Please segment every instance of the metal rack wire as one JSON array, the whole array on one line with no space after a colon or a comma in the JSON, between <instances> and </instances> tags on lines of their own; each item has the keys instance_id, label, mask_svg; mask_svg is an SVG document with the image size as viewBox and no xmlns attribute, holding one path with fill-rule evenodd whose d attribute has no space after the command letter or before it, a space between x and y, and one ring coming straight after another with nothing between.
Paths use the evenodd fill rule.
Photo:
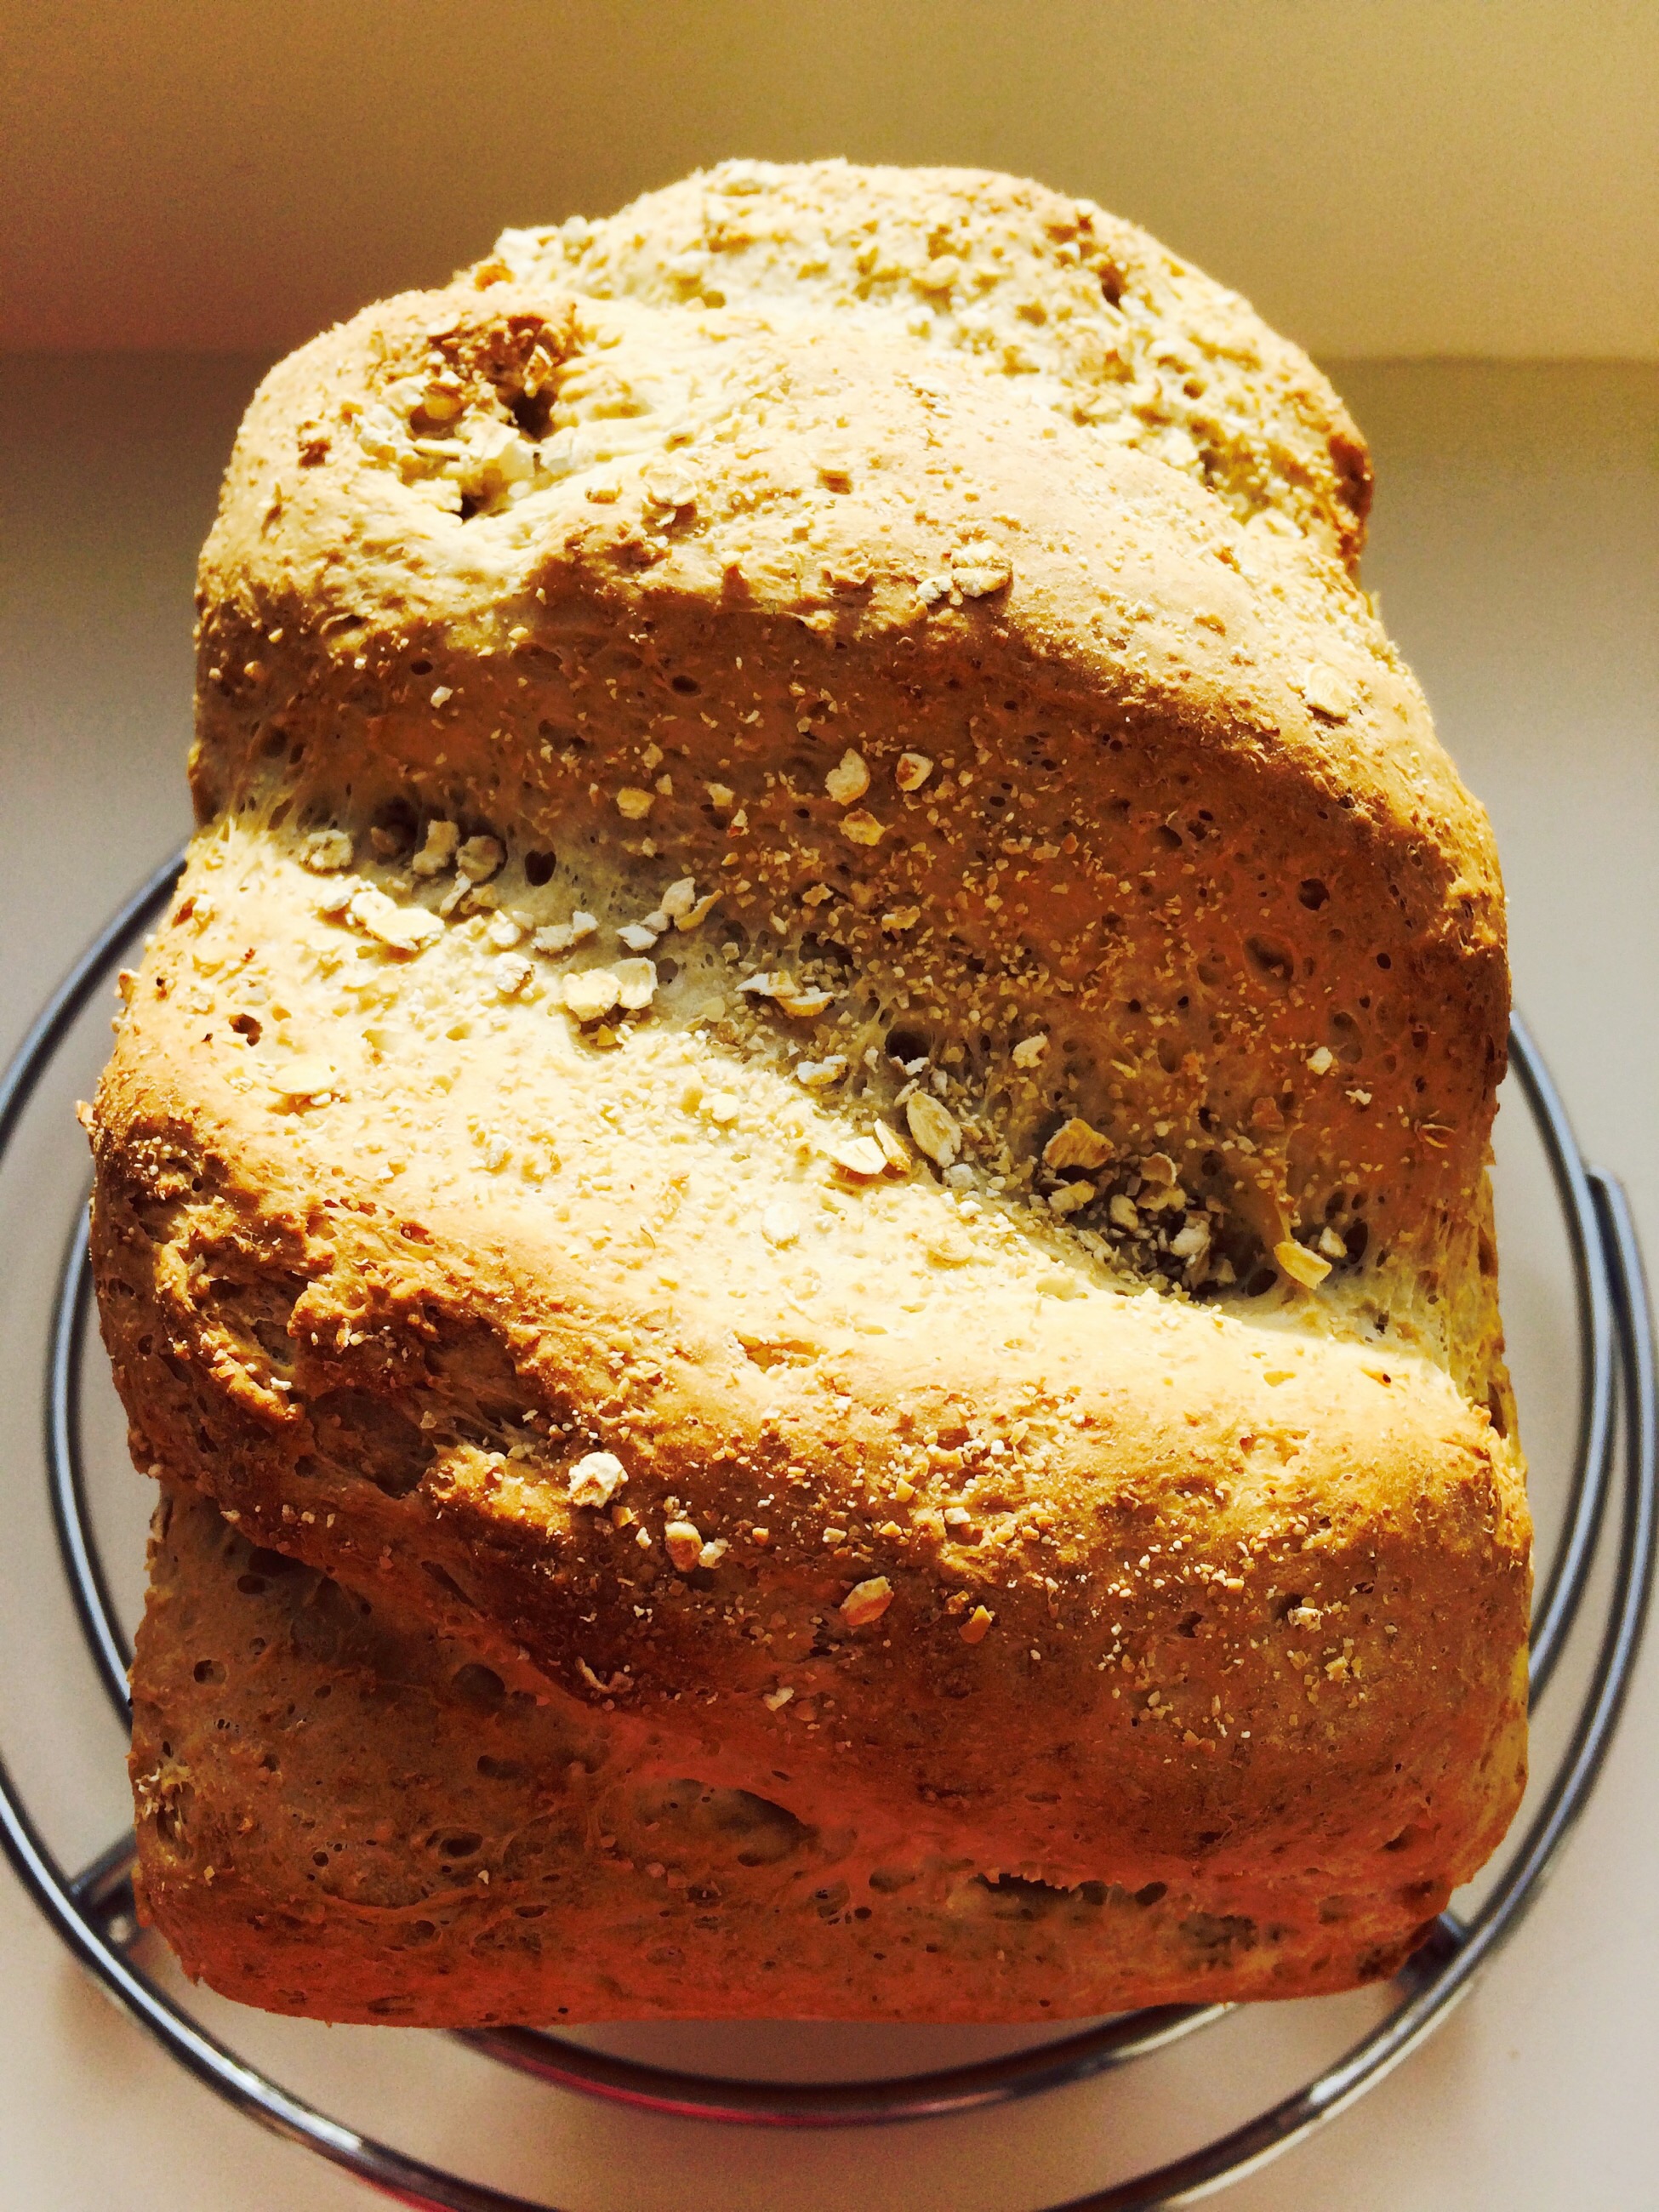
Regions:
<instances>
[{"instance_id":1,"label":"metal rack wire","mask_svg":"<svg viewBox=\"0 0 1659 2212\"><path fill-rule=\"evenodd\" d=\"M1186 2157L1050 2209L1054 2212L1153 2212L1192 2203L1262 2165L1344 2110L1425 2040L1522 1918L1589 1796L1616 1726L1643 1630L1654 1569L1659 1420L1651 1327L1639 1252L1625 1197L1613 1179L1583 1161L1554 1086L1519 1021L1510 1033L1511 1062L1543 1144L1565 1224L1581 1338L1579 1425L1560 1540L1534 1607L1530 1697L1535 1711L1570 1645L1596 1641L1566 1742L1485 1902L1466 1919L1448 1911L1393 1984L1396 2002L1383 2021L1301 2089ZM1206 2027L1231 2008L1213 2005L1150 2008L981 2063L902 2077L830 2083L751 2081L670 2071L526 2028L481 2032L461 2038L473 2049L547 2084L653 2112L753 2129L843 2128L938 2117L1002 2104L1127 2065ZM250 2116L422 2212L551 2212L545 2204L459 2178L331 2118L257 2069L189 2016L137 1964L129 1835L71 1875L52 1852L4 1762L0 1759L0 1838L21 1880L65 1943L114 1998L189 2072ZM89 1510L82 1437L81 1376L91 1298L84 1223L77 1209L60 1274L42 1386L47 1475L58 1551L91 1663L117 1715L127 1719L129 1647L113 1606ZM27 1108L45 1089L80 1015L110 980L121 949L161 911L179 874L174 860L142 885L88 947L37 1018L0 1085L0 1176ZM1605 1606L1587 1615L1584 1602L1598 1560L1607 1564Z\"/></svg>"}]
</instances>

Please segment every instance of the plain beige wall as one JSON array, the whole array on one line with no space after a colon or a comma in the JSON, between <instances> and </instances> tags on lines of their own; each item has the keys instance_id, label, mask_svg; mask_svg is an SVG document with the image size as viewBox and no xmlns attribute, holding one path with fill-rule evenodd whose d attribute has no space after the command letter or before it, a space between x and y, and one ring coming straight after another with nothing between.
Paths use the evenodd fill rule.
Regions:
<instances>
[{"instance_id":1,"label":"plain beige wall","mask_svg":"<svg viewBox=\"0 0 1659 2212\"><path fill-rule=\"evenodd\" d=\"M1659 0L0 0L0 162L3 162L3 341L12 347L283 349L379 294L436 279L483 250L500 225L607 210L635 192L726 154L967 162L1032 173L1129 214L1252 298L1268 318L1322 354L1637 357L1659 356Z\"/></svg>"}]
</instances>

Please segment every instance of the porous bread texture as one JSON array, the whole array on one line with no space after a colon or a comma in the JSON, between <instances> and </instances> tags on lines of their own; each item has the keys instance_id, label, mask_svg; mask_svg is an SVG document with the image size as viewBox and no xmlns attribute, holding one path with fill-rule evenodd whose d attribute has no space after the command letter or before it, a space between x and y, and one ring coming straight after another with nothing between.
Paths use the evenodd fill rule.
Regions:
<instances>
[{"instance_id":1,"label":"porous bread texture","mask_svg":"<svg viewBox=\"0 0 1659 2212\"><path fill-rule=\"evenodd\" d=\"M1097 434L1165 461L1212 489L1240 519L1291 520L1325 557L1357 561L1372 486L1364 442L1327 380L1301 351L1264 325L1247 303L1182 260L1143 231L1091 204L1008 176L969 169L857 167L839 160L794 165L730 161L641 198L611 218L503 233L492 261L516 278L605 298L633 298L659 307L736 307L784 318L830 312L879 321L918 345L950 350Z\"/></svg>"},{"instance_id":2,"label":"porous bread texture","mask_svg":"<svg viewBox=\"0 0 1659 2212\"><path fill-rule=\"evenodd\" d=\"M1346 1987L1392 1972L1446 1896L1444 1885L1396 1871L1389 1887L1319 1894L1298 1869L1238 1881L1198 1870L1132 1892L1103 1881L1060 1889L988 1864L971 1833L948 1852L921 1845L900 1809L847 1805L821 1826L804 1824L773 1799L685 1776L681 1735L630 1726L575 1704L526 1667L481 1665L472 1649L246 1540L204 1498L164 1490L152 1537L149 1604L137 1645L132 1754L141 1903L191 1973L229 1996L280 2011L368 2023L447 2027L647 2017L777 2016L916 2021L1065 2018L1160 2001L1199 2002Z\"/></svg>"},{"instance_id":3,"label":"porous bread texture","mask_svg":"<svg viewBox=\"0 0 1659 2212\"><path fill-rule=\"evenodd\" d=\"M1365 601L1276 507L1249 521L1188 476L882 319L602 301L483 270L368 312L275 371L246 422L203 565L197 841L183 889L138 974L94 1117L100 1307L140 1464L220 1501L249 1534L602 1714L619 1743L654 1730L682 1778L769 1799L820 1831L897 1821L920 1850L1059 1887L1287 1883L1270 1917L1306 1933L1322 1899L1375 1892L1386 1951L1492 1848L1522 1784L1528 1533L1502 1361L1484 1167L1508 998L1491 838Z\"/></svg>"}]
</instances>

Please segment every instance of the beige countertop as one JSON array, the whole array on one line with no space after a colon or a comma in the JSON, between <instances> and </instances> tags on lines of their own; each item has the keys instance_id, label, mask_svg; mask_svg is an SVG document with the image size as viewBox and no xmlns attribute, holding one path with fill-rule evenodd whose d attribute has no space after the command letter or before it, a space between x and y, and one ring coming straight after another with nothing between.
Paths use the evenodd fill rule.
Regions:
<instances>
[{"instance_id":1,"label":"beige countertop","mask_svg":"<svg viewBox=\"0 0 1659 2212\"><path fill-rule=\"evenodd\" d=\"M1427 690L1447 744L1495 818L1510 889L1516 998L1559 1079L1588 1153L1625 1178L1651 1261L1659 1263L1659 369L1610 366L1358 363L1336 375L1374 446L1382 486L1368 575ZM0 1054L99 921L185 831L191 565L254 364L236 356L22 357L3 364L0 459L7 506L0 625ZM269 2023L214 2004L210 2016L331 2109L577 2212L923 2205L1013 2212L1077 2194L1233 2122L1329 2050L1336 2014L1303 2005L1198 2039L1182 2055L1006 2112L862 2136L745 2139L520 2087L434 2039ZM1224 2197L1237 2211L1650 2212L1659 2198L1659 1638L1649 1646L1602 1784L1558 1873L1518 1935L1436 2039L1322 2135ZM38 2212L317 2212L368 2201L356 2185L242 2119L187 2079L96 1996L8 1876L0 1875L0 2206ZM0 1742L31 1779L67 1857L88 1856L119 1821L119 1738L94 1696L41 1542L36 1360L47 1277L32 1259L27 1197L0 1210L9 1270L0 1308L0 1415L11 1565L0 1577ZM1528 1217L1539 1191L1499 1137L1506 1293L1526 1433L1547 1492L1570 1426L1571 1378L1551 1240ZM837 2031L641 2031L629 2046L692 2064L771 2056L835 2069ZM969 2031L902 2040L863 2030L860 2063L938 2063L998 2042ZM73 1130L36 1132L42 1182L76 1187ZM129 1594L144 1486L115 1472ZM112 1468L118 1434L104 1411L94 1424ZM88 1039L76 1067L83 1085L97 1057Z\"/></svg>"}]
</instances>

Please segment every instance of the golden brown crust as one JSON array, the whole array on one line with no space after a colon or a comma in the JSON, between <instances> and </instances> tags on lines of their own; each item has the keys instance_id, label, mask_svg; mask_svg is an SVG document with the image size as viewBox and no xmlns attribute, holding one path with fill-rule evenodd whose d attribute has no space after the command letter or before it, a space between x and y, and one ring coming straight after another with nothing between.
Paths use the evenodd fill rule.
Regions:
<instances>
[{"instance_id":1,"label":"golden brown crust","mask_svg":"<svg viewBox=\"0 0 1659 2212\"><path fill-rule=\"evenodd\" d=\"M1311 1887L1301 1871L1231 1881L1199 1871L1131 1892L1102 1880L1060 1889L999 1871L972 1843L943 1855L920 1846L908 1825L860 1809L810 1827L765 1797L684 1778L675 1764L679 1743L628 1731L554 1693L529 1670L481 1666L469 1645L438 1638L229 1529L207 1502L167 1491L157 1512L149 1605L135 1662L133 1754L142 1907L191 1972L227 1995L275 2009L340 2020L434 2026L718 2014L915 2020L1064 2018L1153 2002L1310 1994L1390 1973L1446 1899L1445 1884L1421 1877L1406 1838L1376 1879L1351 1894Z\"/></svg>"},{"instance_id":2,"label":"golden brown crust","mask_svg":"<svg viewBox=\"0 0 1659 2212\"><path fill-rule=\"evenodd\" d=\"M899 1821L918 1844L1060 1885L1304 1882L1304 1894L1434 1893L1470 1875L1506 1825L1522 1781L1528 1532L1501 1362L1484 1164L1507 1014L1501 895L1486 823L1436 744L1420 696L1321 533L1306 471L1267 470L1254 506L887 322L814 295L799 313L653 304L650 228L583 252L621 299L594 301L538 260L374 308L275 371L245 423L203 568L197 842L185 886L140 970L94 1117L101 1312L141 1464L219 1500L247 1531L596 1709L620 1741L653 1730L698 1781L776 1799L810 1826ZM1258 435L1281 435L1284 391L1264 370Z\"/></svg>"},{"instance_id":3,"label":"golden brown crust","mask_svg":"<svg viewBox=\"0 0 1659 2212\"><path fill-rule=\"evenodd\" d=\"M830 161L799 165L728 161L640 198L607 220L504 234L493 260L516 277L666 307L732 307L787 316L808 308L887 323L915 343L952 352L1114 441L1147 452L1206 486L1243 519L1269 509L1291 516L1316 547L1352 563L1358 555L1372 485L1365 445L1336 393L1304 353L1264 325L1248 305L1121 217L1026 180L972 169L870 167Z\"/></svg>"}]
</instances>

